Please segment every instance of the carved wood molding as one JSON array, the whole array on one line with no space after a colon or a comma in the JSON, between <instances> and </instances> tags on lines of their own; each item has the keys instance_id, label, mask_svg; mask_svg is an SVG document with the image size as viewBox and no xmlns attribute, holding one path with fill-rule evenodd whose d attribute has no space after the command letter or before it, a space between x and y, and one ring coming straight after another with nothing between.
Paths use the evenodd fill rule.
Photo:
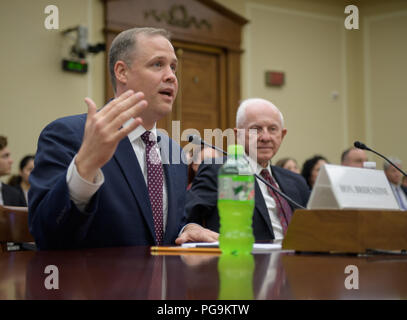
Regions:
<instances>
[{"instance_id":1,"label":"carved wood molding","mask_svg":"<svg viewBox=\"0 0 407 320\"><path fill-rule=\"evenodd\" d=\"M194 25L197 29L201 29L201 27L206 26L208 30L212 29L212 25L205 19L200 20L193 16L189 16L187 9L184 5L172 5L168 11L163 11L159 14L156 9L149 10L144 12L144 17L146 20L151 16L156 22L160 22L164 21L168 24L174 26L185 28L189 28Z\"/></svg>"}]
</instances>

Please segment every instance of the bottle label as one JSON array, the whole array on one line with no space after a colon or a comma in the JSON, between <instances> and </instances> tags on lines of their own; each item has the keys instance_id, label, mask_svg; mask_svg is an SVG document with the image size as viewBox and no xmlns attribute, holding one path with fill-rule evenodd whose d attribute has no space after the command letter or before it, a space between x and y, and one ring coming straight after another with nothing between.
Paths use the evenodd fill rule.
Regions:
<instances>
[{"instance_id":1,"label":"bottle label","mask_svg":"<svg viewBox=\"0 0 407 320\"><path fill-rule=\"evenodd\" d=\"M236 200L240 201L253 200L254 198L254 181L243 181L237 177L223 177L219 179L219 194L218 199L223 200Z\"/></svg>"}]
</instances>

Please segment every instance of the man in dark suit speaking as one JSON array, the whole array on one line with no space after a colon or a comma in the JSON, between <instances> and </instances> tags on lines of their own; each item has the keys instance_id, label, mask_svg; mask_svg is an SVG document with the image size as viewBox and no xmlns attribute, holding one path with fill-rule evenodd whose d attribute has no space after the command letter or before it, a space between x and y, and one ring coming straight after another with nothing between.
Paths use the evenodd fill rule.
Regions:
<instances>
[{"instance_id":1,"label":"man in dark suit speaking","mask_svg":"<svg viewBox=\"0 0 407 320\"><path fill-rule=\"evenodd\" d=\"M250 165L253 171L278 188L299 204L306 206L310 193L305 181L300 175L279 167L271 166L271 160L278 150L287 132L282 114L277 107L267 100L255 98L246 100L241 103L237 112L235 133L240 141L244 138L245 151L248 156ZM256 240L282 239L290 222L292 214L294 208L282 197L262 183L255 181L255 208L253 216L253 231ZM188 192L186 206L188 221L202 224L213 231L219 231L219 217L217 207L217 174L221 165L201 164L197 175L194 180L191 188Z\"/></svg>"},{"instance_id":2,"label":"man in dark suit speaking","mask_svg":"<svg viewBox=\"0 0 407 320\"><path fill-rule=\"evenodd\" d=\"M98 112L94 102L87 97L88 113L59 119L48 125L42 132L39 138L34 170L30 174L29 211L29 227L39 249L52 249L167 244L181 243L187 241L213 241L218 238L215 233L195 224L187 225L179 238L180 229L185 225L184 207L187 178L186 164L181 161L182 153L180 147L166 135L156 131L156 122L170 112L178 90L178 84L176 76L177 59L168 34L165 30L150 28L134 28L121 33L113 40L109 53L109 70L116 97Z\"/></svg>"}]
</instances>

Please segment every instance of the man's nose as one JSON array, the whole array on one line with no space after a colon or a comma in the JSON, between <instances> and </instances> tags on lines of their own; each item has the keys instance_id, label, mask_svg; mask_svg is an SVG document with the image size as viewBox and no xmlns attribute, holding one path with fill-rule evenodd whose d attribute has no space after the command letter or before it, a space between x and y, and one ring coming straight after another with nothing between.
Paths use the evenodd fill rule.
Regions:
<instances>
[{"instance_id":1,"label":"man's nose","mask_svg":"<svg viewBox=\"0 0 407 320\"><path fill-rule=\"evenodd\" d=\"M264 141L262 142L270 141L271 139L271 135L267 129L268 128L264 128L264 130L263 128L259 137L259 141Z\"/></svg>"},{"instance_id":2,"label":"man's nose","mask_svg":"<svg viewBox=\"0 0 407 320\"><path fill-rule=\"evenodd\" d=\"M176 75L174 71L171 67L168 67L166 70L164 77L164 81L167 82L173 82L177 81L177 79Z\"/></svg>"}]
</instances>

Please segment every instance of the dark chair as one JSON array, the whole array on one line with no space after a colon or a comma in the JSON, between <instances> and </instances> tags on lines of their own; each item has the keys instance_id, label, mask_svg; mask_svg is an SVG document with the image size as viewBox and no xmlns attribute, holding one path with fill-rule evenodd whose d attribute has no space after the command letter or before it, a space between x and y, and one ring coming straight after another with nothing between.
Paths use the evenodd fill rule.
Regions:
<instances>
[{"instance_id":1,"label":"dark chair","mask_svg":"<svg viewBox=\"0 0 407 320\"><path fill-rule=\"evenodd\" d=\"M12 243L16 243L18 247L24 250L35 250L35 246L34 239L29 231L28 224L28 207L23 207L1 206L0 204L0 243L3 251L7 251L8 244Z\"/></svg>"}]
</instances>

